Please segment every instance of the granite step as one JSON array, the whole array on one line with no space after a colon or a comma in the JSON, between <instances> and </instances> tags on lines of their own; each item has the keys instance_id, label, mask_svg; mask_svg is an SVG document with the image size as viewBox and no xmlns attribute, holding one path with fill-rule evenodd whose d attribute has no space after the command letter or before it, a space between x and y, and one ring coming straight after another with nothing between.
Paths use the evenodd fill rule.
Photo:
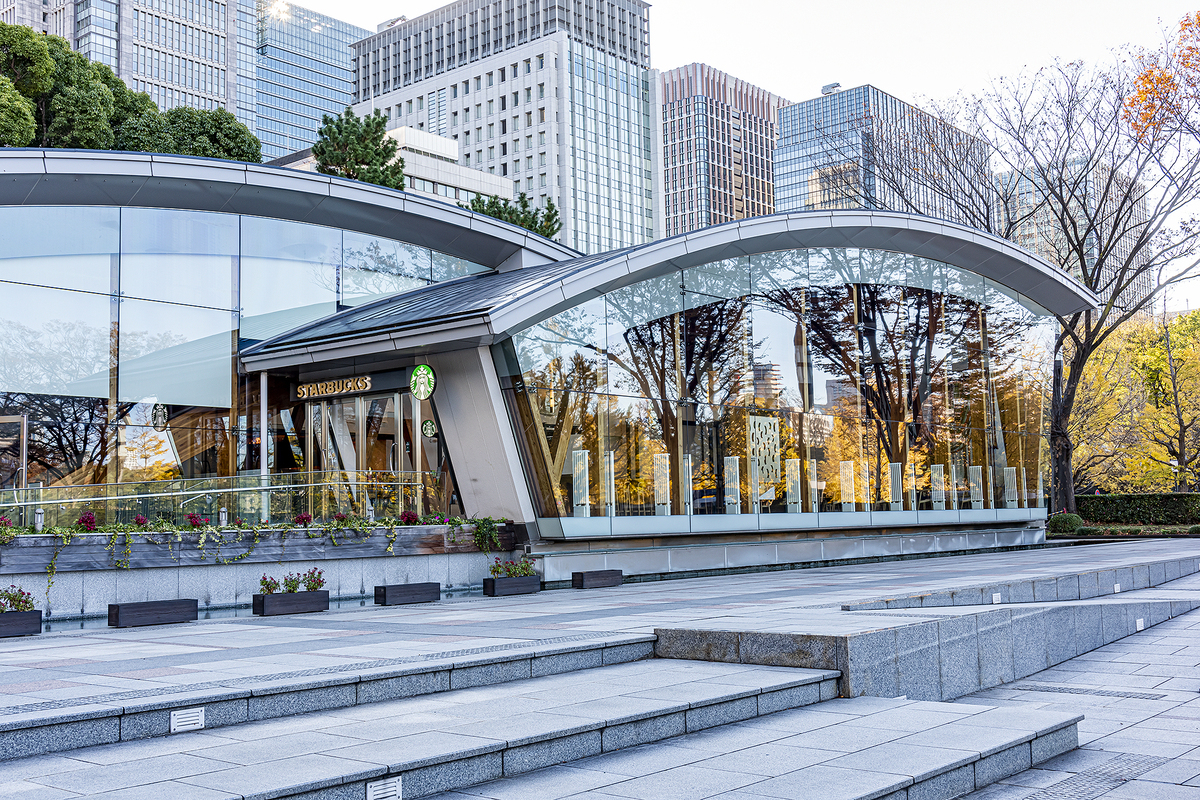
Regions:
<instances>
[{"instance_id":1,"label":"granite step","mask_svg":"<svg viewBox=\"0 0 1200 800\"><path fill-rule=\"evenodd\" d=\"M107 800L168 797L174 800L263 800L298 797L308 800L345 800L364 797L417 798L546 767L752 719L834 698L836 672L652 659L422 696L353 706L150 739L96 746L0 763L0 793L5 796L90 797Z\"/></svg>"},{"instance_id":2,"label":"granite step","mask_svg":"<svg viewBox=\"0 0 1200 800\"><path fill-rule=\"evenodd\" d=\"M524 644L489 653L439 654L429 659L395 659L385 663L316 668L273 676L261 676L151 690L141 690L0 708L0 762L58 751L166 735L172 732L172 715L203 710L204 728L215 728L324 710L372 704L397 699L454 691L637 661L652 657L654 636L647 634L608 634L575 641Z\"/></svg>"},{"instance_id":3,"label":"granite step","mask_svg":"<svg viewBox=\"0 0 1200 800\"><path fill-rule=\"evenodd\" d=\"M839 696L907 697L918 700L945 701L1025 677L1200 607L1200 592L1157 588L1083 600L1005 605L947 606L834 613L816 610L808 614L775 615L767 608L750 619L716 617L684 627L655 629L657 657L839 670Z\"/></svg>"},{"instance_id":4,"label":"granite step","mask_svg":"<svg viewBox=\"0 0 1200 800\"><path fill-rule=\"evenodd\" d=\"M659 799L718 797L740 800L878 800L941 800L970 793L1076 748L1080 716L1058 712L862 697L834 700L610 754L606 754L437 795L429 800L476 800L480 798L542 800L622 797Z\"/></svg>"}]
</instances>

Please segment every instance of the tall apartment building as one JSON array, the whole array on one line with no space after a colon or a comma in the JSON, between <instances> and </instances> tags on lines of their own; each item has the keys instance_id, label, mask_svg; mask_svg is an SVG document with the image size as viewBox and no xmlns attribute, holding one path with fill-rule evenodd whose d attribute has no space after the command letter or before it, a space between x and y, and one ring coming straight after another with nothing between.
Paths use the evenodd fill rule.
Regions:
<instances>
[{"instance_id":1,"label":"tall apartment building","mask_svg":"<svg viewBox=\"0 0 1200 800\"><path fill-rule=\"evenodd\" d=\"M371 34L367 30L283 1L252 4L242 0L239 9L239 72L238 115L262 141L264 160L278 158L312 145L325 114L340 115L351 102L351 44ZM246 19L253 19L253 48L247 47L243 40Z\"/></svg>"},{"instance_id":2,"label":"tall apartment building","mask_svg":"<svg viewBox=\"0 0 1200 800\"><path fill-rule=\"evenodd\" d=\"M559 208L564 227L558 240L585 252L599 252L651 241L661 229L653 190L660 153L658 82L650 66L647 2L636 0L461 0L410 21L402 17L380 25L378 32L353 46L355 112L363 115L379 108L395 127L409 126L459 140L462 164L507 178L516 193L525 192L542 206L551 198Z\"/></svg>"},{"instance_id":3,"label":"tall apartment building","mask_svg":"<svg viewBox=\"0 0 1200 800\"><path fill-rule=\"evenodd\" d=\"M663 193L664 234L675 235L724 222L774 213L774 157L777 111L790 103L783 98L705 64L696 63L661 73Z\"/></svg>"},{"instance_id":4,"label":"tall apartment building","mask_svg":"<svg viewBox=\"0 0 1200 800\"><path fill-rule=\"evenodd\" d=\"M957 154L959 176L982 197L992 190L992 176L984 143L914 106L869 85L838 91L837 84L825 87L823 96L782 108L779 113L779 141L774 153L776 212L858 208L898 210L966 223L957 205L923 184L920 176L945 167L941 161L947 151Z\"/></svg>"}]
</instances>

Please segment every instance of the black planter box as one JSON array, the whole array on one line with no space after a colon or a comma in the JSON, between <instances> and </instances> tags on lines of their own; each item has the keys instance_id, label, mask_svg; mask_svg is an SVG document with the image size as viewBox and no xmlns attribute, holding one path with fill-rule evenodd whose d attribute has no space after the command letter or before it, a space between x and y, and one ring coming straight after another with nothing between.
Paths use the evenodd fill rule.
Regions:
<instances>
[{"instance_id":1,"label":"black planter box","mask_svg":"<svg viewBox=\"0 0 1200 800\"><path fill-rule=\"evenodd\" d=\"M619 570L595 570L597 571L572 572L572 588L577 589L588 589L621 586L623 581L623 572Z\"/></svg>"},{"instance_id":2,"label":"black planter box","mask_svg":"<svg viewBox=\"0 0 1200 800\"><path fill-rule=\"evenodd\" d=\"M435 602L441 599L441 584L437 582L424 582L420 583L374 586L374 604L385 606L418 603Z\"/></svg>"},{"instance_id":3,"label":"black planter box","mask_svg":"<svg viewBox=\"0 0 1200 800\"><path fill-rule=\"evenodd\" d=\"M112 604L108 605L108 626L120 628L196 621L198 617L198 601L194 599L169 600Z\"/></svg>"},{"instance_id":4,"label":"black planter box","mask_svg":"<svg viewBox=\"0 0 1200 800\"><path fill-rule=\"evenodd\" d=\"M488 596L503 596L535 593L541 590L541 580L539 576L518 577L484 578L484 594Z\"/></svg>"},{"instance_id":5,"label":"black planter box","mask_svg":"<svg viewBox=\"0 0 1200 800\"><path fill-rule=\"evenodd\" d=\"M323 590L310 592L279 593L267 594L253 594L252 599L252 609L254 615L267 616L315 612L329 610L329 591Z\"/></svg>"},{"instance_id":6,"label":"black planter box","mask_svg":"<svg viewBox=\"0 0 1200 800\"><path fill-rule=\"evenodd\" d=\"M38 634L42 631L42 612L38 610L33 611L17 612L12 611L0 613L0 637L9 637Z\"/></svg>"}]
</instances>

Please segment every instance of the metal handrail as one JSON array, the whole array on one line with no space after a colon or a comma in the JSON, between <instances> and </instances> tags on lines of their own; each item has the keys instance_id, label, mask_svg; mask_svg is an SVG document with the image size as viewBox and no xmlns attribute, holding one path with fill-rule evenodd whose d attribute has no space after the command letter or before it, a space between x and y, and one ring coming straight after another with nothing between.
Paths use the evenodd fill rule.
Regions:
<instances>
[{"instance_id":1,"label":"metal handrail","mask_svg":"<svg viewBox=\"0 0 1200 800\"><path fill-rule=\"evenodd\" d=\"M128 501L152 498L172 498L189 497L191 502L201 496L218 494L257 493L268 492L272 493L333 486L344 483L363 483L367 481L329 481L278 485L264 485L215 489L186 490L129 494L106 494L84 498L43 499L35 501L19 501L15 500L17 492L49 491L67 487L42 487L5 490L14 492L14 502L0 502L0 507L9 508L37 507L51 505L85 504L110 501ZM391 486L424 486L423 482L410 480L390 480L382 483ZM393 474L402 475L439 475L435 472L404 471ZM97 488L123 485L119 484L94 484L85 488ZM372 471L368 474L380 474Z\"/></svg>"}]
</instances>

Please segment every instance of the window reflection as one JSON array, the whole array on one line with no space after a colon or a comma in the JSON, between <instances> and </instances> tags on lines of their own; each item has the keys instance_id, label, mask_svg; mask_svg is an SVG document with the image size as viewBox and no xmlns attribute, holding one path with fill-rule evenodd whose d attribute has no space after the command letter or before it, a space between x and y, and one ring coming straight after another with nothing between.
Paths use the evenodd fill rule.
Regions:
<instances>
[{"instance_id":1,"label":"window reflection","mask_svg":"<svg viewBox=\"0 0 1200 800\"><path fill-rule=\"evenodd\" d=\"M946 264L888 251L825 248L768 253L703 265L623 287L516 334L511 345L525 381L516 391L527 458L542 493L542 514L558 516L970 511L1038 507L1045 459L1040 417L1045 385L1036 379L1046 361L1038 330L1044 319L1028 301ZM596 429L595 445L584 433ZM606 397L602 364L608 368Z\"/></svg>"}]
</instances>

